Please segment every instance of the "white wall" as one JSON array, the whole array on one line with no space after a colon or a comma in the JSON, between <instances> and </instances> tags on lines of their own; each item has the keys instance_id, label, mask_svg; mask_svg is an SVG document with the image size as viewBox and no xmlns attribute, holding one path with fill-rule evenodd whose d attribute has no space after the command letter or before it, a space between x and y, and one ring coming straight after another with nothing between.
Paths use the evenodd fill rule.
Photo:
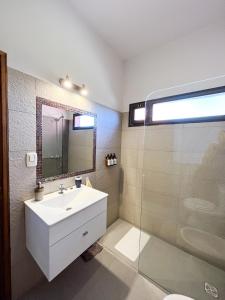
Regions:
<instances>
[{"instance_id":1,"label":"white wall","mask_svg":"<svg viewBox=\"0 0 225 300\"><path fill-rule=\"evenodd\" d=\"M88 28L76 14L69 1L55 0L40 0L36 1L24 0L5 0L1 2L0 15L0 49L8 53L8 65L13 68L57 84L59 77L64 77L68 73L75 83L86 83L90 91L89 99L117 110L121 109L122 83L123 68L121 61L108 45L104 42L92 31Z\"/></svg>"},{"instance_id":2,"label":"white wall","mask_svg":"<svg viewBox=\"0 0 225 300\"><path fill-rule=\"evenodd\" d=\"M8 53L8 62L9 66L42 79L58 84L59 77L63 77L68 73L75 83L86 83L90 91L89 100L102 104L117 110L128 111L128 103L143 101L148 93L159 88L165 88L175 85L206 78L225 73L225 22L210 26L199 31L127 61L125 65L125 80L123 76L123 63L108 45L91 30L77 15L69 0L65 1L57 0L41 0L37 1L21 0L5 0L1 2L0 17L0 49Z\"/></svg>"},{"instance_id":3,"label":"white wall","mask_svg":"<svg viewBox=\"0 0 225 300\"><path fill-rule=\"evenodd\" d=\"M218 22L218 23L202 29L194 33L156 49L154 49L140 56L134 58L126 62L125 69L125 85L123 107L124 112L128 111L129 107L129 103L135 102L144 101L149 93L159 89L168 88L172 86L191 82L225 74L225 22ZM225 85L225 78L222 80L215 80L206 82L203 84L195 84L184 89L174 89L170 91L171 94L181 92L197 89L215 87L213 86ZM157 93L153 97L158 97L162 95Z\"/></svg>"}]
</instances>

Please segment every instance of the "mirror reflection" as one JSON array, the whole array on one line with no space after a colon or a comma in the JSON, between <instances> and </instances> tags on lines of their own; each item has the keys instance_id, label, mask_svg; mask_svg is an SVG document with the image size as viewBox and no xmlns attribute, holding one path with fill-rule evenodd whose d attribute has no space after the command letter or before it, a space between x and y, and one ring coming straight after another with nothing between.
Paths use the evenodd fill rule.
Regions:
<instances>
[{"instance_id":1,"label":"mirror reflection","mask_svg":"<svg viewBox=\"0 0 225 300\"><path fill-rule=\"evenodd\" d=\"M43 104L42 107L42 178L46 178L58 176L63 174L80 173L91 171L94 167L95 127L95 117L92 115L84 114L76 111L66 110L61 107L55 107Z\"/></svg>"}]
</instances>

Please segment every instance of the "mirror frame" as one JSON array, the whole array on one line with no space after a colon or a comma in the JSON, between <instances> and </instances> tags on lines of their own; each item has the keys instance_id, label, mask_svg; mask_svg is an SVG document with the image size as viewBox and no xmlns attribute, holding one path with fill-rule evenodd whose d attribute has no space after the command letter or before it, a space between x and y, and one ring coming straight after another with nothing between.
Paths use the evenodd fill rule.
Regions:
<instances>
[{"instance_id":1,"label":"mirror frame","mask_svg":"<svg viewBox=\"0 0 225 300\"><path fill-rule=\"evenodd\" d=\"M60 179L65 178L74 177L74 176L88 173L95 172L96 170L96 135L97 129L96 127L97 115L92 113L69 106L56 102L42 98L38 97L36 97L36 147L38 162L37 160L36 175L36 179L37 183L40 182L49 182ZM42 170L42 166L43 162L42 161L42 105L45 105L66 110L66 111L70 111L75 113L88 115L94 117L93 138L93 168L86 170L75 172L71 172L50 177L46 178L43 177Z\"/></svg>"}]
</instances>

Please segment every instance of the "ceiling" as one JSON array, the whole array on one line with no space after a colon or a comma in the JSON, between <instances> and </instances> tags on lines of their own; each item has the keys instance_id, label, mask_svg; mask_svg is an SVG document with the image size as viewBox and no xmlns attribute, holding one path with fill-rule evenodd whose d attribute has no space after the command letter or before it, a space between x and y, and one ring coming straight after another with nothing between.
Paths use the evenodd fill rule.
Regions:
<instances>
[{"instance_id":1,"label":"ceiling","mask_svg":"<svg viewBox=\"0 0 225 300\"><path fill-rule=\"evenodd\" d=\"M77 13L119 54L122 59L128 59L146 51L151 48L159 46L196 30L225 17L225 0L70 0Z\"/></svg>"}]
</instances>

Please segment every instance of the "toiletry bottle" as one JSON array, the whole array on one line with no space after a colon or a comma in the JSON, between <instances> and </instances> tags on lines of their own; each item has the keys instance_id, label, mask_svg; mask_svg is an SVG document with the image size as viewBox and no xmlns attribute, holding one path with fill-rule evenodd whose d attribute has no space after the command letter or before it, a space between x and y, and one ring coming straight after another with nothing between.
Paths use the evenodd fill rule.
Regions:
<instances>
[{"instance_id":1,"label":"toiletry bottle","mask_svg":"<svg viewBox=\"0 0 225 300\"><path fill-rule=\"evenodd\" d=\"M38 182L38 185L35 189L35 201L38 201L43 200L44 194L44 188L41 183L42 182Z\"/></svg>"},{"instance_id":2,"label":"toiletry bottle","mask_svg":"<svg viewBox=\"0 0 225 300\"><path fill-rule=\"evenodd\" d=\"M114 165L114 152L112 155L112 165Z\"/></svg>"},{"instance_id":3,"label":"toiletry bottle","mask_svg":"<svg viewBox=\"0 0 225 300\"><path fill-rule=\"evenodd\" d=\"M114 163L113 156L111 152L110 157L110 165L111 167Z\"/></svg>"},{"instance_id":4,"label":"toiletry bottle","mask_svg":"<svg viewBox=\"0 0 225 300\"><path fill-rule=\"evenodd\" d=\"M110 166L110 161L108 153L106 156L106 166Z\"/></svg>"},{"instance_id":5,"label":"toiletry bottle","mask_svg":"<svg viewBox=\"0 0 225 300\"><path fill-rule=\"evenodd\" d=\"M110 166L111 164L111 159L109 154L108 153L107 165Z\"/></svg>"},{"instance_id":6,"label":"toiletry bottle","mask_svg":"<svg viewBox=\"0 0 225 300\"><path fill-rule=\"evenodd\" d=\"M114 165L117 165L117 158L115 152L113 155Z\"/></svg>"}]
</instances>

